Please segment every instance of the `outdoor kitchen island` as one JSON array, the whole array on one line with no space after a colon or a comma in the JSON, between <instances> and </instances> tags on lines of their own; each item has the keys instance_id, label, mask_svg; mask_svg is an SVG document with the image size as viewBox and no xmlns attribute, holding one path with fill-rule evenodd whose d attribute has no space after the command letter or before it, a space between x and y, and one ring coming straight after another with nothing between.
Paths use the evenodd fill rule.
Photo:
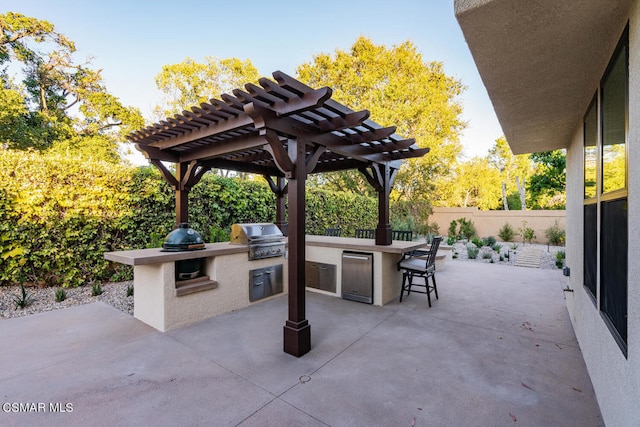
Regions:
<instances>
[{"instance_id":1,"label":"outdoor kitchen island","mask_svg":"<svg viewBox=\"0 0 640 427\"><path fill-rule=\"evenodd\" d=\"M204 249L192 251L164 252L159 248L109 252L104 254L105 259L132 266L134 271L134 317L161 331L167 331L248 306L258 301L252 293L260 286L250 285L251 279L264 274L264 282L268 291L257 299L266 298L288 292L288 264L283 256L250 260L248 245L233 245L228 242L206 244ZM402 277L396 266L403 252L425 247L424 241L393 241L391 245L376 245L374 239L364 239L307 235L305 239L306 247L306 262L335 266L335 290L331 292L320 290L320 292L342 298L342 258L345 253L372 254L372 304L384 305L399 297ZM202 258L202 269L198 278L179 281L176 273L177 263ZM309 286L310 291L319 291Z\"/></svg>"},{"instance_id":2,"label":"outdoor kitchen island","mask_svg":"<svg viewBox=\"0 0 640 427\"><path fill-rule=\"evenodd\" d=\"M250 305L252 297L250 288L258 289L260 284L249 287L251 278L264 275L265 284L275 296L287 291L287 264L282 256L262 259L249 260L249 245L232 245L227 242L206 244L204 249L192 251L172 252L164 252L159 248L134 250L104 253L105 259L132 266L134 271L134 317L163 332L193 323ZM179 262L202 258L202 267L199 278L185 280L177 280L176 267ZM265 292L256 299L268 298Z\"/></svg>"},{"instance_id":3,"label":"outdoor kitchen island","mask_svg":"<svg viewBox=\"0 0 640 427\"><path fill-rule=\"evenodd\" d=\"M371 254L373 263L373 295L372 304L377 305L384 305L398 298L400 294L400 290L402 279L402 274L397 268L397 264L403 253L426 246L425 241L399 241L395 240L389 245L376 245L374 239L369 239L307 235L305 240L306 246L306 261L320 263L330 266L335 266L335 291L322 291L322 293L333 294L338 297L342 296L346 289L342 282L343 273L342 268L344 255L354 256ZM314 291L317 289L307 288Z\"/></svg>"}]
</instances>

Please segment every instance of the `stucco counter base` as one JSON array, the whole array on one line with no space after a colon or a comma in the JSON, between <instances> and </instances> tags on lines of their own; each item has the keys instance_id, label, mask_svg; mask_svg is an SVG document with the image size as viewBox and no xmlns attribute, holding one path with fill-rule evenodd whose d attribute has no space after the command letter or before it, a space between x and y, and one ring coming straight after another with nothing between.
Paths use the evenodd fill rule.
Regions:
<instances>
[{"instance_id":1,"label":"stucco counter base","mask_svg":"<svg viewBox=\"0 0 640 427\"><path fill-rule=\"evenodd\" d=\"M426 246L425 241L393 241L391 245L376 245L374 239L366 239L307 235L306 240L306 260L336 265L336 293L334 294L319 290L308 288L310 290L334 295L339 297L342 293L342 285L341 281L342 271L342 252L347 251L354 251L373 254L373 305L383 305L399 298L402 279L402 274L397 269L397 264L403 253Z\"/></svg>"},{"instance_id":2,"label":"stucco counter base","mask_svg":"<svg viewBox=\"0 0 640 427\"><path fill-rule=\"evenodd\" d=\"M256 303L249 302L249 275L251 270L277 265L283 265L283 292L287 293L287 264L284 257L279 257L248 261L248 248L244 245L231 245L227 242L207 244L205 249L191 252L162 252L158 249L148 249L105 253L105 259L134 266L134 317L161 331L166 331L184 326ZM180 286L176 287L175 270L175 261L190 259L203 258L202 274L208 276L212 285L199 292L181 293L177 291Z\"/></svg>"}]
</instances>

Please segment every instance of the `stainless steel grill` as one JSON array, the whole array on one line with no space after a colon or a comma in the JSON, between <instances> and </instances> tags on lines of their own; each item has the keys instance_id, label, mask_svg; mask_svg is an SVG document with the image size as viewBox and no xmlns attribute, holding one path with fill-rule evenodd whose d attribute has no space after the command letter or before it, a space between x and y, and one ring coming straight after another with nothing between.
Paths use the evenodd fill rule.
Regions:
<instances>
[{"instance_id":1,"label":"stainless steel grill","mask_svg":"<svg viewBox=\"0 0 640 427\"><path fill-rule=\"evenodd\" d=\"M231 230L230 243L238 245L249 245L249 260L253 260L266 258L283 256L285 252L285 245L283 233L274 223L248 223L244 224L233 224Z\"/></svg>"}]
</instances>

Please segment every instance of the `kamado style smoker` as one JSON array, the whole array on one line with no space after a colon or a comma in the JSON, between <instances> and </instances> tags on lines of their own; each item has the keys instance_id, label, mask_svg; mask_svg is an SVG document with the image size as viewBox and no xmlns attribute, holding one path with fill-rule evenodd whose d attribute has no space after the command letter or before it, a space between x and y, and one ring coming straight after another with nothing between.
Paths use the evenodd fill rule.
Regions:
<instances>
[{"instance_id":1,"label":"kamado style smoker","mask_svg":"<svg viewBox=\"0 0 640 427\"><path fill-rule=\"evenodd\" d=\"M180 223L177 228L172 231L166 236L162 245L162 252L175 252L201 250L205 248L205 244L202 238L196 231L189 227L189 223ZM202 261L201 257L195 259L181 260L176 262L176 278L180 280L192 279L198 276L200 272Z\"/></svg>"}]
</instances>

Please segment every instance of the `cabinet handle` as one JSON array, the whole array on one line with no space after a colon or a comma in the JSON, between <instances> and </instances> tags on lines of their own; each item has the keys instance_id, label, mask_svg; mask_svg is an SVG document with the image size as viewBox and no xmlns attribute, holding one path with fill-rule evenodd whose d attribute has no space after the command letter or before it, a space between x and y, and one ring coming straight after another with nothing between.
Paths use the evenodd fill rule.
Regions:
<instances>
[{"instance_id":1,"label":"cabinet handle","mask_svg":"<svg viewBox=\"0 0 640 427\"><path fill-rule=\"evenodd\" d=\"M371 259L367 256L361 256L347 255L343 255L343 258L353 259L364 260L368 260Z\"/></svg>"}]
</instances>

